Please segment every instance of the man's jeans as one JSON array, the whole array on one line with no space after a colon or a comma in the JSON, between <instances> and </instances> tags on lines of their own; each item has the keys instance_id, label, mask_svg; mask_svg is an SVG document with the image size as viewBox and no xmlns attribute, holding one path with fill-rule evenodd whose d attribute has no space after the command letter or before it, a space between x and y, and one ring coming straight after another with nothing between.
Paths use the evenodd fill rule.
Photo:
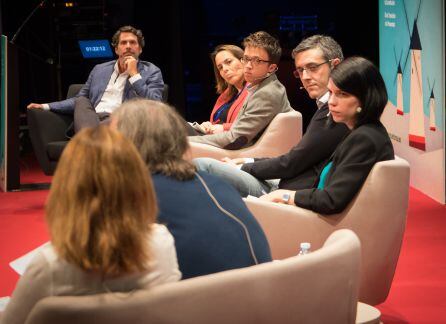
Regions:
<instances>
[{"instance_id":1,"label":"man's jeans","mask_svg":"<svg viewBox=\"0 0 446 324\"><path fill-rule=\"evenodd\" d=\"M232 185L238 190L242 197L245 197L249 195L259 197L274 190L278 189L279 179L267 180L260 180L249 174L231 165L211 158L198 158L193 161L197 167L198 171L203 171L217 176L221 178Z\"/></svg>"}]
</instances>

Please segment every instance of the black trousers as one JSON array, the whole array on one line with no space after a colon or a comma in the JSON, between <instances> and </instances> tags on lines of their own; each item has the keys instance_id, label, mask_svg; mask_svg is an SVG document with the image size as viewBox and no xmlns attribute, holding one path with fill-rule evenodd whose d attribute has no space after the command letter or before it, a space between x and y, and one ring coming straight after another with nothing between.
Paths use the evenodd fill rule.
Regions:
<instances>
[{"instance_id":1,"label":"black trousers","mask_svg":"<svg viewBox=\"0 0 446 324\"><path fill-rule=\"evenodd\" d=\"M76 133L80 131L81 129L89 127L96 127L101 124L110 124L110 113L97 113L92 105L91 101L85 97L77 97L75 101L74 118L74 132Z\"/></svg>"}]
</instances>

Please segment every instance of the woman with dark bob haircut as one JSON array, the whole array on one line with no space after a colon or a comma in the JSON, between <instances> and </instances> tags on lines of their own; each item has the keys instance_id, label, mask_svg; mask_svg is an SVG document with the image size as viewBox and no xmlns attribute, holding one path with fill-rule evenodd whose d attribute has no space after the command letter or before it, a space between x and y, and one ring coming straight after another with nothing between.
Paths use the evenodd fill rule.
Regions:
<instances>
[{"instance_id":1,"label":"woman with dark bob haircut","mask_svg":"<svg viewBox=\"0 0 446 324\"><path fill-rule=\"evenodd\" d=\"M387 103L388 98L384 82L380 73L374 64L362 57L351 57L342 62L332 70L328 86L330 92L329 107L330 113L335 123L345 123L351 132L338 147L321 172L317 180L312 188L295 191L283 190L278 190L262 197L263 199L276 202L283 202L309 209L322 214L332 214L342 212L359 190L376 162L394 159L394 153L392 144L385 128L380 121L380 117ZM288 197L288 202L283 198Z\"/></svg>"}]
</instances>

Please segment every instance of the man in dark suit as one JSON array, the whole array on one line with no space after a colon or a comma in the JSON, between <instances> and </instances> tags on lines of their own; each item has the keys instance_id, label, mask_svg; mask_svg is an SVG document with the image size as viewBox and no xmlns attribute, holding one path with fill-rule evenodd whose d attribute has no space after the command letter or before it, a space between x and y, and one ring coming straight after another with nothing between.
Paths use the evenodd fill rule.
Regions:
<instances>
[{"instance_id":1,"label":"man in dark suit","mask_svg":"<svg viewBox=\"0 0 446 324\"><path fill-rule=\"evenodd\" d=\"M343 59L341 47L330 36L316 35L303 40L293 51L292 55L296 69L293 74L301 80L303 86L311 98L316 100L318 107L301 141L287 153L276 158L252 159L230 159L226 158L221 162L216 160L205 158L195 160L198 169L221 176L235 186L242 196L252 195L258 197L270 192L279 188L284 189L296 190L311 187L315 181L325 162L333 153L337 146L349 132L345 124L335 124L329 115L328 104L329 93L327 87L331 69ZM285 196L284 201L290 198Z\"/></svg>"},{"instance_id":2,"label":"man in dark suit","mask_svg":"<svg viewBox=\"0 0 446 324\"><path fill-rule=\"evenodd\" d=\"M112 44L118 57L116 60L96 65L91 72L87 81L75 98L44 104L32 103L28 105L28 109L39 108L60 112L70 113L74 111L74 127L76 131L84 127L96 126L101 122L106 122L111 114L122 102L134 98L145 98L155 100L161 100L164 83L160 69L150 62L138 60L144 46L144 38L141 31L131 26L123 26L113 35Z\"/></svg>"}]
</instances>

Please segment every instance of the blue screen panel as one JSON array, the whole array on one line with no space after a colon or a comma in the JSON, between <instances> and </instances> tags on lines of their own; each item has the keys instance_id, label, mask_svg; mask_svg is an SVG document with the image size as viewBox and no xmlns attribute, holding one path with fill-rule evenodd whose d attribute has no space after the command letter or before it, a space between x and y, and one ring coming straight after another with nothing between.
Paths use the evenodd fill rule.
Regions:
<instances>
[{"instance_id":1,"label":"blue screen panel","mask_svg":"<svg viewBox=\"0 0 446 324\"><path fill-rule=\"evenodd\" d=\"M82 54L84 58L109 58L113 57L113 54L108 40L79 40L79 44Z\"/></svg>"}]
</instances>

